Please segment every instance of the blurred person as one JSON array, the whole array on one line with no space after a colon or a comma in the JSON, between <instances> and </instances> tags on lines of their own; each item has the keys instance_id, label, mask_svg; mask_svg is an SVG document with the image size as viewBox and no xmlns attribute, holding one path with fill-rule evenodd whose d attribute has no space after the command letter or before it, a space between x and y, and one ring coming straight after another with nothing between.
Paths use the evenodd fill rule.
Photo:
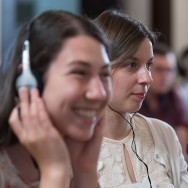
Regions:
<instances>
[{"instance_id":1,"label":"blurred person","mask_svg":"<svg viewBox=\"0 0 188 188\"><path fill-rule=\"evenodd\" d=\"M152 82L151 68L153 63L153 46L156 38L156 34L148 30L143 24L121 11L115 10L107 10L102 13L94 20L107 35L111 43L110 54L110 59L112 66L111 74L112 82L112 98L106 110L106 125L104 129L104 136L100 152L98 164L99 180L102 187L107 188L140 187L149 188L184 188L188 187L188 179L187 166L182 153L182 149L177 136L173 128L166 123L160 120L143 116L137 112L140 108L145 97Z\"/></svg>"},{"instance_id":2,"label":"blurred person","mask_svg":"<svg viewBox=\"0 0 188 188\"><path fill-rule=\"evenodd\" d=\"M144 115L162 120L168 123L175 129L180 141L186 160L188 160L187 152L188 138L187 140L188 134L188 120L184 102L182 98L182 93L179 86L175 84L175 80L177 75L177 61L176 57L174 53L167 44L159 42L159 43L155 45L154 50L154 61L153 65L151 69L153 79L153 83L152 83L148 93L144 102L139 112Z\"/></svg>"},{"instance_id":3,"label":"blurred person","mask_svg":"<svg viewBox=\"0 0 188 188\"><path fill-rule=\"evenodd\" d=\"M86 19L68 12L58 11L47 11L41 14L23 26L19 33L12 51L8 66L3 74L1 72L0 88L0 188L90 188L96 188L98 185L98 178L96 168L102 138L102 134L104 123L104 110L110 98L111 84L109 73L111 68L108 56L108 43L106 37L93 23ZM23 84L20 81L26 82L22 77L30 68L38 83L36 88L35 78L31 89L27 88L31 85L31 79Z\"/></svg>"}]
</instances>

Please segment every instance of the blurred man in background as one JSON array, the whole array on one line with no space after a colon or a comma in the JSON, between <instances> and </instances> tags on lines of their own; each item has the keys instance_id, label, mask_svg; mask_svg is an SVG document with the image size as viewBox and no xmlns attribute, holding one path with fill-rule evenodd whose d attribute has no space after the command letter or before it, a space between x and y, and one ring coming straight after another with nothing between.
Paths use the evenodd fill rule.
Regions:
<instances>
[{"instance_id":1,"label":"blurred man in background","mask_svg":"<svg viewBox=\"0 0 188 188\"><path fill-rule=\"evenodd\" d=\"M170 124L176 131L182 146L183 152L185 156L188 162L187 148L188 144L188 120L187 116L188 112L186 110L182 96L181 90L178 88L179 86L175 84L175 80L177 72L177 62L176 57L172 50L166 44L162 43L158 43L154 48L154 62L151 69L153 79L153 83L152 83L148 93L140 111L139 112L144 115L151 117L160 119Z\"/></svg>"}]
</instances>

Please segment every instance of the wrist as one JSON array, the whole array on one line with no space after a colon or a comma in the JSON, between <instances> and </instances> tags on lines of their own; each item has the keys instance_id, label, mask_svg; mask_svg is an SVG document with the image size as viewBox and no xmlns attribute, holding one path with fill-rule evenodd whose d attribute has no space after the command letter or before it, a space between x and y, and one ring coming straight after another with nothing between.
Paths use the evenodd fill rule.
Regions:
<instances>
[{"instance_id":1,"label":"wrist","mask_svg":"<svg viewBox=\"0 0 188 188\"><path fill-rule=\"evenodd\" d=\"M78 174L74 173L76 174L72 180L72 185L74 185L70 188L89 188L87 187L91 188L95 188L98 187L99 183L98 185L98 177L96 173L94 174Z\"/></svg>"},{"instance_id":2,"label":"wrist","mask_svg":"<svg viewBox=\"0 0 188 188\"><path fill-rule=\"evenodd\" d=\"M68 188L70 187L70 183L73 176L72 169L71 170L70 166L60 166L56 167L52 167L44 168L41 170L41 179L40 188L61 187Z\"/></svg>"}]
</instances>

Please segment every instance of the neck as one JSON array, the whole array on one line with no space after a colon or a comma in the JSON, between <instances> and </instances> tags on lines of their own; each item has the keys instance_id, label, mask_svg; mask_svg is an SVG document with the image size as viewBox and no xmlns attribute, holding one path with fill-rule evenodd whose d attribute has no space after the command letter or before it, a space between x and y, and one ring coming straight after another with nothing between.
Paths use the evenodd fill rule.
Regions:
<instances>
[{"instance_id":1,"label":"neck","mask_svg":"<svg viewBox=\"0 0 188 188\"><path fill-rule=\"evenodd\" d=\"M130 117L128 113L126 113L122 114L122 116L108 107L107 106L106 113L106 123L107 121L104 131L104 135L105 137L117 140L120 140L124 138L129 134L131 130L130 126L127 121L131 122L130 121Z\"/></svg>"}]
</instances>

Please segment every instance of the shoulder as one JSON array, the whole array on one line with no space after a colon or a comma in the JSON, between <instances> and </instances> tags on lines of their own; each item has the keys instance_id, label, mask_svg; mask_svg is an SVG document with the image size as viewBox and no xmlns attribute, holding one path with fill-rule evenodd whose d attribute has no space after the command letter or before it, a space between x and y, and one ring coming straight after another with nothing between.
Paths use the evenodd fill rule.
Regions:
<instances>
[{"instance_id":1,"label":"shoulder","mask_svg":"<svg viewBox=\"0 0 188 188\"><path fill-rule=\"evenodd\" d=\"M148 126L150 130L154 140L155 144L161 147L165 147L167 151L168 151L171 153L177 153L174 155L177 155L178 151L182 150L180 145L179 140L175 131L169 124L163 121L158 119L152 118L147 117L140 114L137 114L137 118L141 119L139 120L145 122Z\"/></svg>"},{"instance_id":2,"label":"shoulder","mask_svg":"<svg viewBox=\"0 0 188 188\"><path fill-rule=\"evenodd\" d=\"M169 127L171 126L167 123L159 119L148 117L139 113L137 113L136 116L136 118L142 121L144 121L148 123L150 127L151 124L156 124L160 126L168 128Z\"/></svg>"},{"instance_id":3,"label":"shoulder","mask_svg":"<svg viewBox=\"0 0 188 188\"><path fill-rule=\"evenodd\" d=\"M152 132L153 133L154 131L159 134L172 134L174 137L175 131L168 123L167 123L161 120L154 118L147 117L139 113L137 113L136 118L140 119L138 120L144 122L148 125Z\"/></svg>"}]
</instances>

